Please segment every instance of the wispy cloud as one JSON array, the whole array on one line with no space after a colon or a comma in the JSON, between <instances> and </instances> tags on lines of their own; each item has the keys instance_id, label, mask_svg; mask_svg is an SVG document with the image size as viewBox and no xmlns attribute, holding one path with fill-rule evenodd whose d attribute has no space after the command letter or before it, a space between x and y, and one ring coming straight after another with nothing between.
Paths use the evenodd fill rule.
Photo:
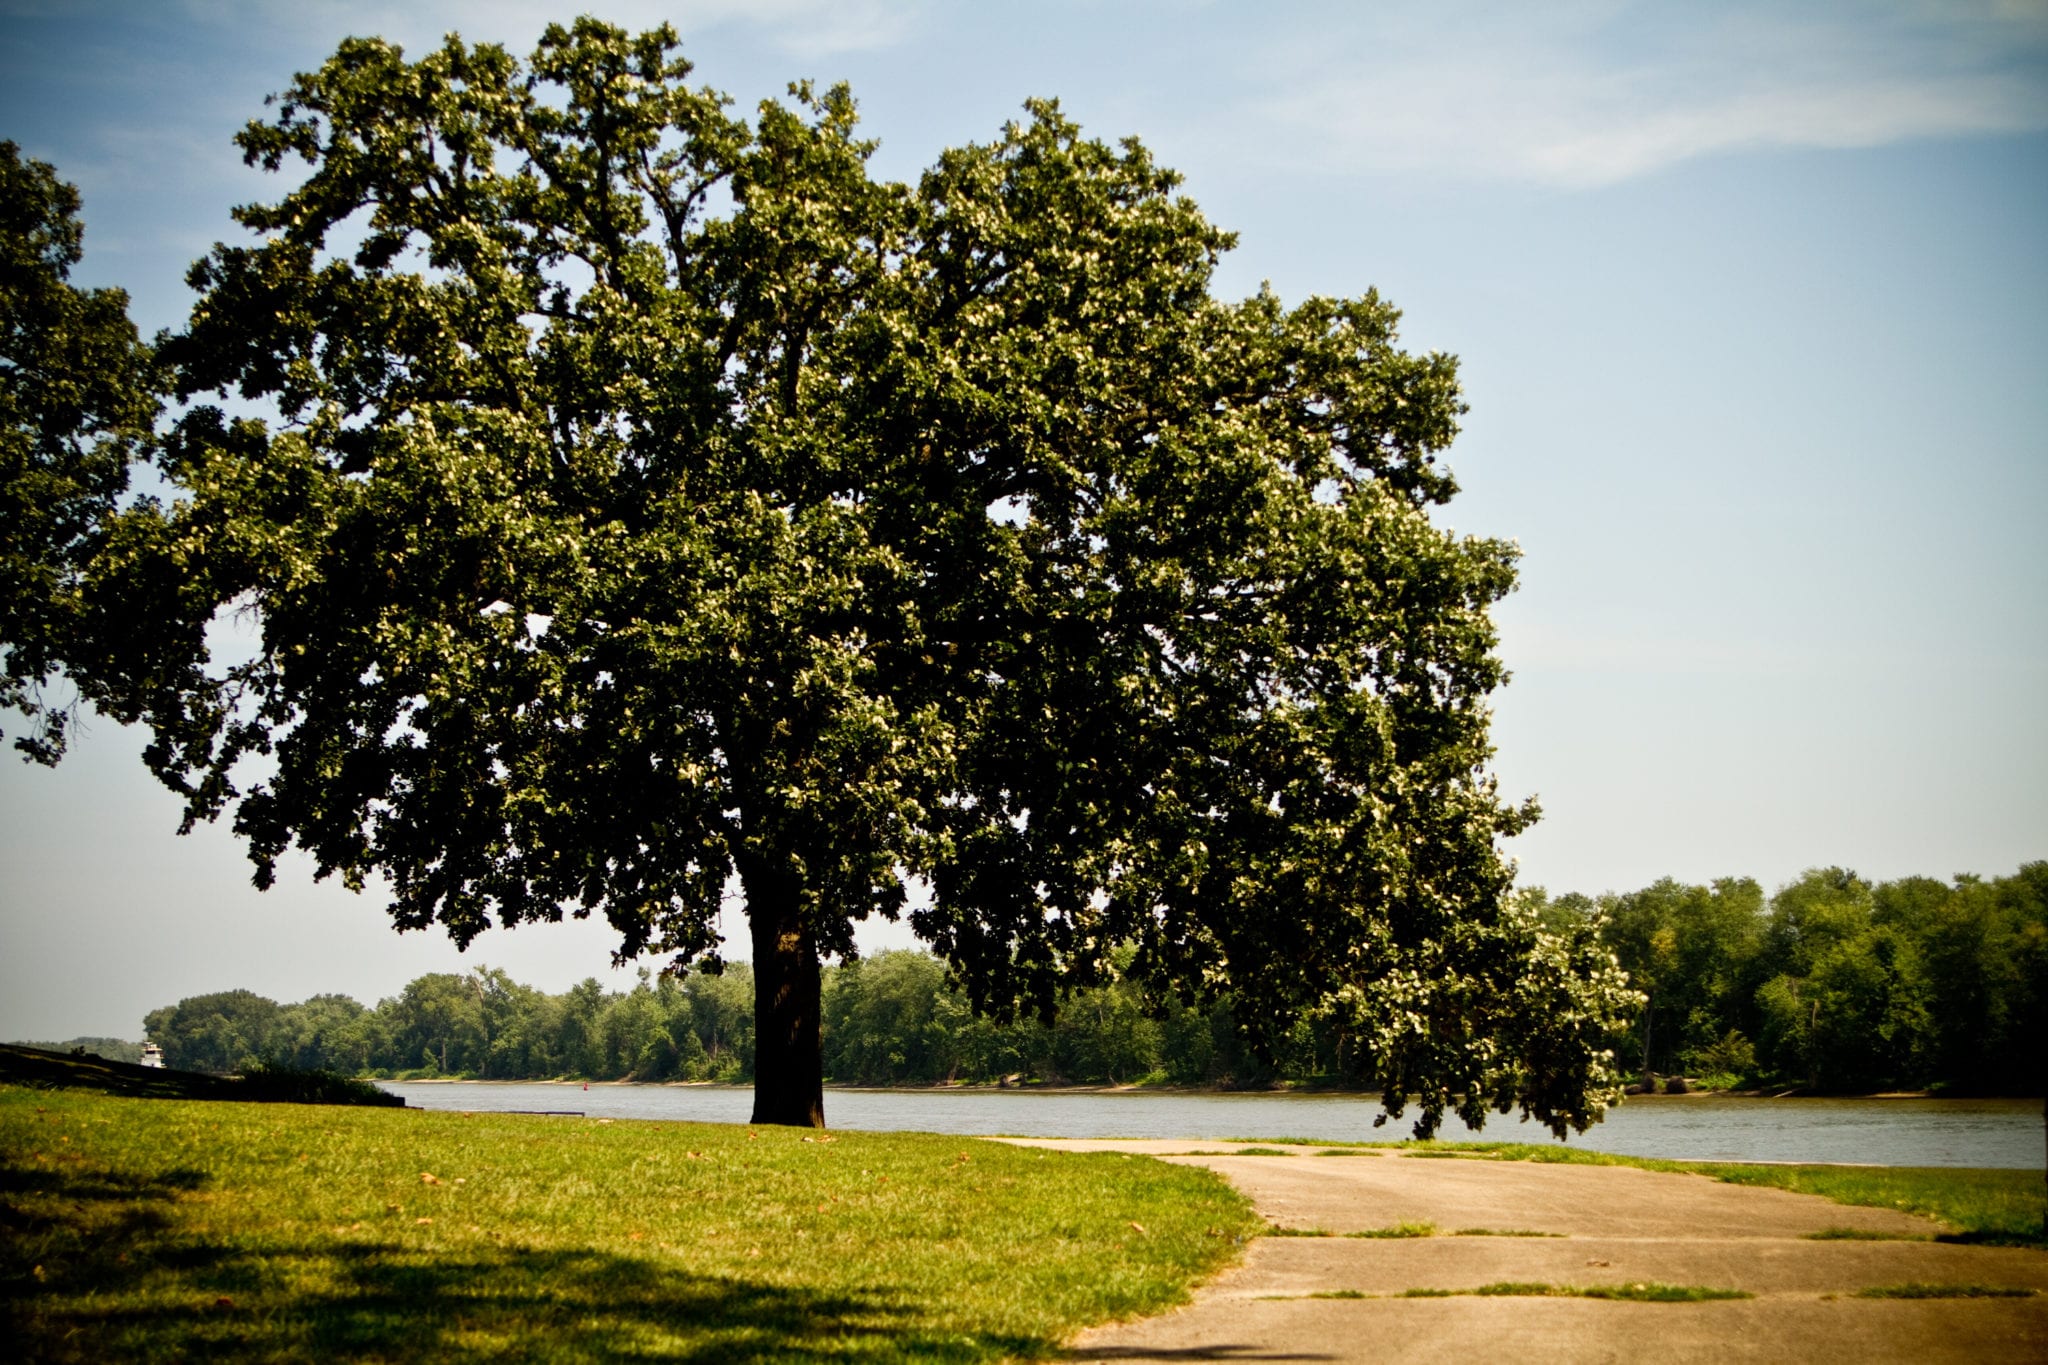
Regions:
<instances>
[{"instance_id":1,"label":"wispy cloud","mask_svg":"<svg viewBox=\"0 0 2048 1365\"><path fill-rule=\"evenodd\" d=\"M1355 170L1422 172L1457 178L1509 178L1572 187L1610 184L1695 158L1754 147L1855 148L1922 138L2029 131L2048 127L2048 3L2038 0L1935 4L1903 0L1859 0L1845 4L1792 6L1764 3L1680 6L1612 2L1565 7L1456 7L1432 11L1427 22L1376 12L1305 41L1298 34L1269 48L1255 80L1274 92L1248 101L1261 146L1293 148L1291 158Z\"/></svg>"},{"instance_id":2,"label":"wispy cloud","mask_svg":"<svg viewBox=\"0 0 2048 1365\"><path fill-rule=\"evenodd\" d=\"M337 16L343 16L350 31L380 33L412 46L432 42L449 30L500 41L523 35L511 45L519 49L546 26L582 11L635 30L670 22L685 33L726 26L756 29L772 48L806 59L889 48L906 40L918 27L926 7L922 0L609 0L564 7L558 0L466 0L424 5L382 0L312 0L294 7L298 23L323 31L333 28ZM209 7L221 0L193 0Z\"/></svg>"}]
</instances>

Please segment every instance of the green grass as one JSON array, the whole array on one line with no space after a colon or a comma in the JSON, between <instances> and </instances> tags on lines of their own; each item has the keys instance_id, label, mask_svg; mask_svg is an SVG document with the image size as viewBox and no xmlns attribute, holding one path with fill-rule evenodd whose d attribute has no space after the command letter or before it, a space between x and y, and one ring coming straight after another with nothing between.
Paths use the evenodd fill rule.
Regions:
<instances>
[{"instance_id":1,"label":"green grass","mask_svg":"<svg viewBox=\"0 0 2048 1365\"><path fill-rule=\"evenodd\" d=\"M706 1360L965 1361L1048 1356L1081 1325L1169 1307L1260 1228L1246 1201L1208 1171L1104 1154L1066 1154L946 1137L287 1105L131 1099L0 1086L0 1280L15 1357L58 1361L231 1359L586 1360L649 1356Z\"/></svg>"},{"instance_id":2,"label":"green grass","mask_svg":"<svg viewBox=\"0 0 2048 1365\"><path fill-rule=\"evenodd\" d=\"M1271 1157L1287 1157L1295 1154L1275 1147L1257 1146L1240 1148L1226 1153L1217 1153L1221 1155Z\"/></svg>"},{"instance_id":3,"label":"green grass","mask_svg":"<svg viewBox=\"0 0 2048 1365\"><path fill-rule=\"evenodd\" d=\"M1936 1284L1909 1282L1897 1285L1868 1287L1854 1292L1857 1298L1886 1299L2021 1298L2034 1296L2035 1291L2031 1288L1974 1284Z\"/></svg>"},{"instance_id":4,"label":"green grass","mask_svg":"<svg viewBox=\"0 0 2048 1365\"><path fill-rule=\"evenodd\" d=\"M2015 1246L2048 1247L2044 1233L2043 1175L2038 1171L1888 1167L1751 1166L1702 1165L1687 1167L1730 1183L1769 1186L1818 1195L1839 1203L1889 1208L1929 1217L1947 1226L1936 1240Z\"/></svg>"},{"instance_id":5,"label":"green grass","mask_svg":"<svg viewBox=\"0 0 2048 1365\"><path fill-rule=\"evenodd\" d=\"M1361 1239L1391 1239L1426 1238L1440 1235L1440 1230L1432 1222L1416 1221L1338 1234L1319 1227L1300 1228L1269 1225L1264 1232L1268 1236L1290 1238L1329 1238L1338 1236ZM1562 1233L1513 1229L1465 1228L1456 1230L1448 1235L1458 1237L1561 1238L1567 1235Z\"/></svg>"},{"instance_id":6,"label":"green grass","mask_svg":"<svg viewBox=\"0 0 2048 1365\"><path fill-rule=\"evenodd\" d=\"M1498 1282L1469 1289L1409 1289L1399 1297L1426 1298L1465 1296L1509 1297L1568 1297L1638 1302L1681 1303L1748 1299L1754 1297L1749 1291L1704 1286L1646 1283L1573 1286L1525 1282Z\"/></svg>"},{"instance_id":7,"label":"green grass","mask_svg":"<svg viewBox=\"0 0 2048 1365\"><path fill-rule=\"evenodd\" d=\"M1821 1196L1837 1203L1888 1208L1925 1216L1945 1225L1937 1240L2000 1245L2048 1247L2043 1221L2048 1218L2042 1173L2037 1170L1699 1163L1624 1156L1559 1145L1495 1141L1463 1142L1409 1140L1353 1144L1359 1149L1387 1149L1407 1158L1463 1158L1632 1167L1654 1171L1698 1174L1730 1183L1773 1187Z\"/></svg>"},{"instance_id":8,"label":"green grass","mask_svg":"<svg viewBox=\"0 0 2048 1365\"><path fill-rule=\"evenodd\" d=\"M1840 1240L1879 1241L1932 1240L1908 1234L1841 1227L1831 1227L1803 1235L1805 1240L1829 1241Z\"/></svg>"},{"instance_id":9,"label":"green grass","mask_svg":"<svg viewBox=\"0 0 2048 1365\"><path fill-rule=\"evenodd\" d=\"M1260 1296L1269 1300L1330 1299L1493 1297L1528 1297L1573 1298L1656 1303L1687 1303L1749 1299L1755 1296L1748 1291L1705 1286L1646 1283L1573 1286L1534 1282L1497 1282L1471 1288L1412 1288L1393 1295L1376 1295L1354 1289L1323 1290L1301 1294Z\"/></svg>"}]
</instances>

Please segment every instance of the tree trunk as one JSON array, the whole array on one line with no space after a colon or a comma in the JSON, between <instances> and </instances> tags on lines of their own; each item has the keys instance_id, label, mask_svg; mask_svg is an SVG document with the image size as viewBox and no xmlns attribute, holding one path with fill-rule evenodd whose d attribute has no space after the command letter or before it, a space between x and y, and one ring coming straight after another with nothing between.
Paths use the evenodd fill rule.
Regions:
<instances>
[{"instance_id":1,"label":"tree trunk","mask_svg":"<svg viewBox=\"0 0 2048 1365\"><path fill-rule=\"evenodd\" d=\"M755 1100L751 1123L823 1128L821 1039L821 971L814 938L803 922L795 885L783 878L758 874L744 877L753 950L756 993Z\"/></svg>"}]
</instances>

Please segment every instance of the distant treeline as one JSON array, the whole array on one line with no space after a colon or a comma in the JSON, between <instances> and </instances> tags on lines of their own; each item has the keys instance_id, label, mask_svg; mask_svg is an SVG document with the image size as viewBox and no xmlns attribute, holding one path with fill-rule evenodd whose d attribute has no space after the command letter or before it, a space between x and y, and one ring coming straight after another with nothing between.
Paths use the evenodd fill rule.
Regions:
<instances>
[{"instance_id":1,"label":"distant treeline","mask_svg":"<svg viewBox=\"0 0 2048 1365\"><path fill-rule=\"evenodd\" d=\"M1591 922L1649 1002L1613 1046L1624 1068L1690 1076L1717 1085L1849 1090L1945 1087L1966 1093L2040 1093L2048 1021L2048 862L1996 880L1911 878L1874 885L1840 869L1813 870L1767 898L1754 880L1730 878L1699 887L1666 879L1637 892L1594 897L1523 891L1526 906L1556 926ZM631 991L608 991L593 978L557 996L518 984L498 969L424 976L373 1008L336 994L284 1006L244 990L195 997L148 1014L144 1026L175 1068L236 1072L259 1062L369 1076L751 1081L753 1059L752 978L744 963L716 976L656 977L646 972ZM1148 1001L1125 981L1075 991L1050 1022L977 1019L935 958L896 950L826 970L823 1025L825 1070L838 1084L992 1083L1011 1077L1046 1083L1321 1084L1369 1088L1373 1081L1349 1036L1328 1021L1306 1017L1262 1059L1238 1033L1226 999L1204 1008Z\"/></svg>"},{"instance_id":2,"label":"distant treeline","mask_svg":"<svg viewBox=\"0 0 2048 1365\"><path fill-rule=\"evenodd\" d=\"M196 997L147 1014L144 1025L172 1068L237 1071L259 1063L392 1078L753 1080L753 979L746 963L733 963L721 974L664 978L645 971L631 991L608 991L592 978L556 996L519 984L500 969L424 975L373 1008L338 994L286 1006L242 989ZM822 1034L826 1075L842 1084L927 1084L947 1081L992 1082L1012 1077L1055 1083L1162 1081L1257 1084L1330 1070L1338 1058L1320 1053L1312 1030L1301 1029L1300 1046L1273 1063L1260 1063L1238 1038L1226 1005L1202 1011L1180 1007L1156 1018L1135 988L1123 982L1075 992L1049 1025L1032 1018L1004 1024L976 1018L938 960L920 951L890 951L825 970Z\"/></svg>"},{"instance_id":3,"label":"distant treeline","mask_svg":"<svg viewBox=\"0 0 2048 1365\"><path fill-rule=\"evenodd\" d=\"M1766 900L1755 880L1730 878L1699 887L1664 880L1635 893L1537 898L1541 912L1556 922L1592 919L1649 1004L1616 1046L1621 1061L1638 1069L1717 1078L1720 1082L1844 1091L1945 1088L1961 1093L2042 1093L2048 1057L2048 862L2034 862L2001 879L1958 876L1951 884L1920 876L1875 885L1839 868L1810 871Z\"/></svg>"}]
</instances>

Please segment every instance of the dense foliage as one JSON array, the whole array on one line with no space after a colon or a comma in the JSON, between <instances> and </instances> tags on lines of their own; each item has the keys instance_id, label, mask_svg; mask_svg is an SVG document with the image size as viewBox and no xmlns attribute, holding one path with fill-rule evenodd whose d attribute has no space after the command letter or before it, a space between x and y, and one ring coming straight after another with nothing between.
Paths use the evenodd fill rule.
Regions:
<instances>
[{"instance_id":1,"label":"dense foliage","mask_svg":"<svg viewBox=\"0 0 2048 1365\"><path fill-rule=\"evenodd\" d=\"M107 516L128 484L130 462L146 444L158 409L154 360L127 316L127 296L118 289L77 290L67 279L83 255L78 193L46 163L22 157L15 142L0 142L0 707L25 713L32 726L14 745L34 760L53 763L64 751L68 704L47 702L42 689L59 670L78 611L80 577L101 541Z\"/></svg>"},{"instance_id":2,"label":"dense foliage","mask_svg":"<svg viewBox=\"0 0 2048 1365\"><path fill-rule=\"evenodd\" d=\"M1768 898L1747 878L1688 887L1666 879L1635 893L1535 898L1549 915L1589 918L1649 997L1649 1007L1611 1042L1634 1065L1726 1085L1761 1084L1840 1090L1942 1086L1978 1094L2038 1090L2048 991L2048 863L2031 863L2009 878L1907 879L1873 886L1837 869L1810 872ZM231 1071L261 1059L354 1072L490 1077L748 1081L753 1065L751 990L741 963L724 977L648 978L630 992L606 992L593 980L555 997L513 983L499 970L423 977L371 1010L338 995L282 1007L244 991L198 997L148 1015L147 1027L175 1066ZM1303 1016L1267 1060L1247 1049L1226 1002L1150 1009L1128 981L1078 990L1049 1022L980 1018L934 957L898 950L825 970L823 1043L826 1075L841 1084L1045 1082L1255 1085L1297 1082L1373 1088L1378 1079L1339 1011Z\"/></svg>"},{"instance_id":3,"label":"dense foliage","mask_svg":"<svg viewBox=\"0 0 2048 1365\"><path fill-rule=\"evenodd\" d=\"M696 87L667 27L636 36L588 19L549 28L528 60L453 37L415 61L386 41L351 38L237 137L247 162L280 175L278 197L235 210L246 236L195 264L190 325L158 347L183 407L153 451L172 495L119 509L88 497L86 585L49 651L9 620L0 643L32 674L52 657L103 712L151 728L147 760L196 821L230 817L266 886L288 848L358 891L377 887L399 928L439 925L464 946L491 926L602 915L626 959L654 953L676 974L719 964L718 913L736 885L751 929L757 1121L822 1123L822 962L849 949L856 921L907 914L980 1013L1048 1019L1065 990L1120 981L1198 1011L1226 998L1239 1035L1271 1050L1305 1019L1326 1019L1430 1131L1453 1104L1470 1124L1517 1108L1560 1132L1592 1122L1616 1088L1601 1036L1632 998L1587 934L1549 932L1513 901L1502 844L1536 814L1502 802L1489 773L1488 696L1503 680L1490 609L1516 582L1512 543L1457 535L1434 519L1458 489L1439 461L1464 409L1453 358L1400 349L1397 311L1379 297L1219 300L1213 268L1231 244L1136 140L1097 142L1042 100L988 143L947 150L914 185L873 180L849 92L797 86L747 119ZM207 627L232 612L256 628L249 650L216 655ZM910 877L933 895L908 911Z\"/></svg>"},{"instance_id":4,"label":"dense foliage","mask_svg":"<svg viewBox=\"0 0 2048 1365\"><path fill-rule=\"evenodd\" d=\"M1617 1043L1619 1055L1644 1070L1830 1090L1919 1088L1935 1082L1969 1092L2042 1093L2048 1079L2048 863L2033 862L2004 878L1957 877L1951 884L1920 876L1875 885L1839 868L1816 869L1765 898L1754 880L1732 878L1697 887L1664 880L1634 893L1560 897L1543 908L1553 918L1594 922L1649 1005Z\"/></svg>"},{"instance_id":5,"label":"dense foliage","mask_svg":"<svg viewBox=\"0 0 2048 1365\"><path fill-rule=\"evenodd\" d=\"M679 980L643 972L641 984L632 992L607 992L594 978L555 996L515 983L501 970L429 974L412 981L402 993L368 1008L346 995L322 995L287 1006L242 990L193 997L146 1015L145 1028L174 1068L238 1072L259 1062L351 1074L425 1074L503 1079L572 1076L591 1078L752 1080L754 1060L752 976L745 964L732 964L722 976L695 975Z\"/></svg>"}]
</instances>

